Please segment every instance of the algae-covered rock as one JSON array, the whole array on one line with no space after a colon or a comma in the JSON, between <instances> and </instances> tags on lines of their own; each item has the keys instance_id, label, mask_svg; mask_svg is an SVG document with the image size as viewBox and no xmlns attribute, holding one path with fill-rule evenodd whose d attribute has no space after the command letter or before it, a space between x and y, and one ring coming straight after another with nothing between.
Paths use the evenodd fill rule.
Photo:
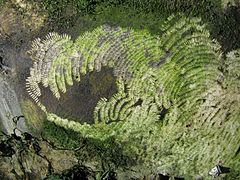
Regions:
<instances>
[{"instance_id":1,"label":"algae-covered rock","mask_svg":"<svg viewBox=\"0 0 240 180\"><path fill-rule=\"evenodd\" d=\"M25 121L29 129L31 129L31 131L37 133L37 134L41 132L42 130L43 124L45 120L46 117L39 109L31 100L26 98L20 101L22 112L26 120L27 121Z\"/></svg>"}]
</instances>

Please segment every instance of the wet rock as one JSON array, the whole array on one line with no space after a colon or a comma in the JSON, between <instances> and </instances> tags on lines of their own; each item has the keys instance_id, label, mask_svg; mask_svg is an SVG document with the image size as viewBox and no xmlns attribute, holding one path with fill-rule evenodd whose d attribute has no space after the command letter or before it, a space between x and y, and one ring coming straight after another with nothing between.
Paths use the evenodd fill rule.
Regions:
<instances>
[{"instance_id":1,"label":"wet rock","mask_svg":"<svg viewBox=\"0 0 240 180\"><path fill-rule=\"evenodd\" d=\"M7 134L11 134L16 126L16 124L11 120L16 116L18 116L22 114L21 110L16 93L15 92L12 87L11 87L7 81L0 77L0 90L1 88L0 97L0 105L1 103L0 112L0 117L1 121L0 121L2 125L4 130ZM27 129L24 121L22 121L17 124L18 128L23 131L27 131Z\"/></svg>"}]
</instances>

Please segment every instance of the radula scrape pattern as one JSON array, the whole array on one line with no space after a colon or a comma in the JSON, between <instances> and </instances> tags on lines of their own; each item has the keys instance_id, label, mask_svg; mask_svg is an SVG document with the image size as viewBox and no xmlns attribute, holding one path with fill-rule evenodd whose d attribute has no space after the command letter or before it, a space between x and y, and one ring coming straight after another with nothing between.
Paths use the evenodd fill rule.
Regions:
<instances>
[{"instance_id":1,"label":"radula scrape pattern","mask_svg":"<svg viewBox=\"0 0 240 180\"><path fill-rule=\"evenodd\" d=\"M48 120L66 128L69 128L80 133L84 136L104 140L110 137L115 137L117 141L125 144L124 148L126 153L138 154L139 162L145 162L156 171L174 173L178 175L183 175L196 173L207 174L208 170L217 160L222 159L234 166L239 158L238 151L240 141L239 108L239 71L235 64L240 65L239 51L229 53L223 65L220 46L215 40L211 40L204 24L197 18L188 18L176 15L170 17L162 24L158 35L154 35L145 30L136 30L129 28L114 27L107 25L103 25L91 31L85 32L74 41L67 35L60 35L51 32L44 40L36 39L33 43L29 53L35 64L30 70L30 75L27 79L27 90L31 96L47 115ZM41 95L40 84L49 88L56 98L60 99L60 92L65 93L68 87L73 85L74 81L80 82L82 77L92 71L99 71L105 66L113 68L117 81L118 92L109 99L103 98L99 101L94 111L94 124L83 124L68 119L64 119L49 111L38 99ZM224 67L225 71L221 72L219 67Z\"/></svg>"}]
</instances>

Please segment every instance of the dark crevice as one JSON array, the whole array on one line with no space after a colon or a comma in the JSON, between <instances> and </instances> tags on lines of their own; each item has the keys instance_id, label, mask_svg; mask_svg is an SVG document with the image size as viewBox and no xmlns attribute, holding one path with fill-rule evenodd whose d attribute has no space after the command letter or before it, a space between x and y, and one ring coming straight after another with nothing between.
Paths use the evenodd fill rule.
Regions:
<instances>
[{"instance_id":1,"label":"dark crevice","mask_svg":"<svg viewBox=\"0 0 240 180\"><path fill-rule=\"evenodd\" d=\"M161 174L158 174L158 180L169 180L170 178L170 176Z\"/></svg>"},{"instance_id":2,"label":"dark crevice","mask_svg":"<svg viewBox=\"0 0 240 180\"><path fill-rule=\"evenodd\" d=\"M141 106L143 102L144 101L140 98L141 99L138 99L136 103L130 107L134 107Z\"/></svg>"},{"instance_id":3,"label":"dark crevice","mask_svg":"<svg viewBox=\"0 0 240 180\"><path fill-rule=\"evenodd\" d=\"M113 74L113 68L102 67L101 72L92 72L88 73L80 78L81 79L80 83L76 82L71 86L66 87L67 90L66 93L61 93L61 96L59 100L55 98L49 88L39 87L41 88L42 96L40 96L40 102L45 105L48 111L54 113L60 117L78 121L82 123L85 122L92 124L94 123L94 119L93 114L95 108L99 100L102 98L110 99L113 95L117 93L116 77Z\"/></svg>"},{"instance_id":4,"label":"dark crevice","mask_svg":"<svg viewBox=\"0 0 240 180\"><path fill-rule=\"evenodd\" d=\"M184 180L184 178L180 177L174 177L174 180Z\"/></svg>"},{"instance_id":5,"label":"dark crevice","mask_svg":"<svg viewBox=\"0 0 240 180\"><path fill-rule=\"evenodd\" d=\"M161 111L159 115L160 115L159 120L162 121L165 117L169 110L167 109L163 106Z\"/></svg>"},{"instance_id":6,"label":"dark crevice","mask_svg":"<svg viewBox=\"0 0 240 180\"><path fill-rule=\"evenodd\" d=\"M1 152L0 156L11 157L14 153L15 155L15 151L11 145L6 142L1 142L0 145L0 152Z\"/></svg>"},{"instance_id":7,"label":"dark crevice","mask_svg":"<svg viewBox=\"0 0 240 180\"><path fill-rule=\"evenodd\" d=\"M0 56L0 69L3 69L4 63L3 62L3 58L4 57Z\"/></svg>"}]
</instances>

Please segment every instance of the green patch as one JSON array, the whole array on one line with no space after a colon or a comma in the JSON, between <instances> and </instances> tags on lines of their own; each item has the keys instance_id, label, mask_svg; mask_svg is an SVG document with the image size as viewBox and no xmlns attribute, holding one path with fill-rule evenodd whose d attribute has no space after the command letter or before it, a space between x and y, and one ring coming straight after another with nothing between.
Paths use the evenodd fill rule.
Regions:
<instances>
[{"instance_id":1,"label":"green patch","mask_svg":"<svg viewBox=\"0 0 240 180\"><path fill-rule=\"evenodd\" d=\"M49 17L48 21L52 23L52 25L57 26L57 31L69 32L75 36L74 34L78 34L86 30L90 30L105 23L110 23L108 24L124 27L130 27L136 29L146 28L151 32L157 34L159 33L159 25L163 19L173 14L182 13L190 17L201 17L204 23L206 23L210 31L213 38L218 39L226 52L239 47L240 37L239 11L237 11L237 6L232 6L236 3L230 3L220 0L207 0L203 1L185 0L175 0L171 1L167 0L129 0L125 1L115 0L107 1L109 0L92 0L88 1L84 0L59 0L55 1L45 0L42 3L44 8L48 11ZM229 5L227 7L223 8L224 3ZM231 30L235 28L235 32Z\"/></svg>"},{"instance_id":2,"label":"green patch","mask_svg":"<svg viewBox=\"0 0 240 180\"><path fill-rule=\"evenodd\" d=\"M86 12L89 6L90 2L91 1L85 0L58 0L54 1L50 0L44 0L42 3L44 7L48 12L49 16L49 21L58 26L58 27L65 28L71 27L74 23L78 15L82 12Z\"/></svg>"},{"instance_id":3,"label":"green patch","mask_svg":"<svg viewBox=\"0 0 240 180\"><path fill-rule=\"evenodd\" d=\"M80 135L80 134L75 132L71 130L67 130L51 122L47 121L46 121L43 126L42 136L46 139L47 139L53 142L57 146L63 147L69 149L75 149L81 147L81 144L82 146L84 140L83 139Z\"/></svg>"},{"instance_id":4,"label":"green patch","mask_svg":"<svg viewBox=\"0 0 240 180\"><path fill-rule=\"evenodd\" d=\"M0 6L4 4L6 1L7 0L0 0Z\"/></svg>"},{"instance_id":5,"label":"green patch","mask_svg":"<svg viewBox=\"0 0 240 180\"><path fill-rule=\"evenodd\" d=\"M104 171L107 169L116 169L119 167L123 168L129 165L132 165L136 163L133 157L137 157L133 153L129 154L130 153L123 152L123 148L114 138L110 138L104 141L102 141L95 139L87 139L83 138L80 134L69 129L66 129L56 125L54 123L46 121L43 128L42 137L52 142L57 147L74 150L77 157L80 163L92 166L99 172Z\"/></svg>"},{"instance_id":6,"label":"green patch","mask_svg":"<svg viewBox=\"0 0 240 180\"><path fill-rule=\"evenodd\" d=\"M30 129L37 134L41 132L44 122L45 124L46 118L45 114L42 113L37 105L30 100L29 99L25 99L20 102L21 109L24 116L26 120L26 123L29 129Z\"/></svg>"},{"instance_id":7,"label":"green patch","mask_svg":"<svg viewBox=\"0 0 240 180\"><path fill-rule=\"evenodd\" d=\"M128 166L132 168L137 164L142 168L149 167L152 171L161 172L167 172L174 176L182 176L191 179L198 174L202 174L207 177L209 170L222 158L226 165L232 168L235 178L238 171L239 157L239 126L238 115L239 100L234 101L238 95L236 83L230 84L227 90L220 87L219 78L221 74L219 70L220 62L227 59L222 58L219 44L208 36L216 37L221 40L225 40L224 34L228 38L237 33L231 31L238 23L233 15L236 9L224 15L218 1L199 1L201 2L176 0L172 2L166 1L156 1L126 1L122 4L119 0L101 3L99 1L92 12L86 14L79 10L67 11L75 5L66 8L61 6L53 13L60 12L56 17L56 22L69 27L68 18L76 17L81 14L85 22L78 26L78 21L72 21L74 26L70 31L84 34L77 39L75 49L65 56L65 63L60 65L68 68L66 72L71 71L70 59L76 58L80 63L84 62L79 68L77 64L72 66L83 74L93 70L100 69L103 59L94 57L108 57L108 53L118 54L120 48L124 49L124 56L127 60L119 58L120 63L116 65L122 71L128 70L135 76L126 80L123 85L118 86L119 92L109 99L101 99L94 110L95 125L77 123L49 113L48 117L51 122L44 123L44 136L60 146L73 149L81 148L81 151L77 152L78 157L83 163L96 162L101 169L100 162L109 169ZM93 88L93 95L103 91L112 77L104 76L103 81L97 85L98 81L94 77L90 78ZM71 85L70 81L65 82L64 78L71 78L71 74L67 72L65 76L59 73L56 81L61 90L66 90L66 84ZM108 45L104 48L99 48L98 33L106 33L108 38L104 42ZM121 33L125 32L124 28L135 30L121 43L118 29L122 29ZM225 81L234 82L234 78L239 76L233 67L232 74L226 74ZM176 16L170 16L166 22L162 21L173 13L182 13L186 15L180 19ZM210 34L200 20L191 16L199 16L210 29ZM114 63L109 63L104 62L107 66L114 67ZM110 26L113 28L111 33L107 34ZM229 49L238 47L231 44ZM76 72L73 77L80 79ZM48 7L58 7L59 3ZM58 69L55 63L52 70ZM101 26L108 23L109 27ZM161 38L155 38L157 33ZM54 51L54 47L47 52ZM56 126L53 122L63 127ZM54 71L51 76L55 77ZM111 57L110 60L116 59Z\"/></svg>"},{"instance_id":8,"label":"green patch","mask_svg":"<svg viewBox=\"0 0 240 180\"><path fill-rule=\"evenodd\" d=\"M182 176L192 178L199 173L206 175L219 158L232 163L236 157L228 151L224 151L226 141L231 133L239 135L239 128L232 128L230 133L228 126L233 123L238 126L235 116L229 116L229 121L224 122L224 116L231 111L237 114L238 101L234 102L224 94L231 93L234 97L238 93L222 90L216 81L221 73L218 69L221 65L220 46L217 42L209 38L210 34L200 19L176 15L168 17L160 26L161 36L157 37L146 30L117 27L109 21L108 25L104 25L96 28L92 31L88 31L78 37L69 48L71 53L65 54L54 50L59 46L64 46L54 39L48 38L41 43L48 51L40 51L36 48L37 52L49 59L51 71L46 78L44 73L48 67L43 63L37 63L34 67L41 66L44 70L40 72L32 68L28 78L29 94L37 101L41 93L38 89L40 82L36 81L33 76L54 80L50 83L46 80L46 85L55 95L58 90L64 92L73 84L65 80L69 78L73 80L79 80L79 73L84 76L88 72L99 71L105 66L113 68L117 81L118 92L108 99L104 98L99 100L94 110L94 124L89 124L72 121L71 118L58 116L51 111L46 110L48 120L66 129L65 133L51 126L45 130L61 144L66 144L67 147L72 147L76 140L68 139L68 136L72 136L69 129L75 131L74 138L83 136L85 140L85 144L76 143L82 151L78 153L78 158L86 165L89 161L96 162L98 168L100 162L111 169L127 166L133 169L137 166L148 167L149 171L160 172L164 171L173 176ZM98 91L102 91L112 78L104 75L103 81L98 81L94 78L90 78L90 84L95 85L99 84L98 88L94 87L93 95ZM238 74L229 64L230 80ZM232 138L231 148L236 152L238 139ZM64 63L54 56L52 52L64 55ZM220 121L222 121L222 130L226 136L220 138L222 132L218 131ZM237 53L232 58L238 62ZM201 147L205 150L206 155L202 155ZM41 108L46 105L40 100ZM60 87L55 84L62 84Z\"/></svg>"}]
</instances>

